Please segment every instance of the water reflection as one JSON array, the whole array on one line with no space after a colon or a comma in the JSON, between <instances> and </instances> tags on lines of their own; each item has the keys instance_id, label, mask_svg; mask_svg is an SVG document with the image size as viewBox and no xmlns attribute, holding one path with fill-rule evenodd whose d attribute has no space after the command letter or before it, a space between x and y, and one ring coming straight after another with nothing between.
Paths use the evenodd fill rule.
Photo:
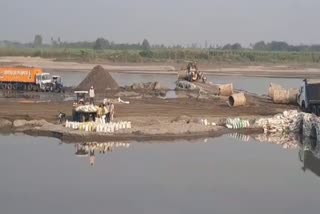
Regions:
<instances>
[{"instance_id":1,"label":"water reflection","mask_svg":"<svg viewBox=\"0 0 320 214\"><path fill-rule=\"evenodd\" d=\"M312 172L319 177L320 177L320 142L318 142L314 139L310 138L303 138L303 139L300 146L299 153L299 158L303 165L301 168L304 172L308 171L308 170Z\"/></svg>"},{"instance_id":2,"label":"water reflection","mask_svg":"<svg viewBox=\"0 0 320 214\"><path fill-rule=\"evenodd\" d=\"M116 148L121 148L119 147L125 148L129 148L130 146L130 144L128 143L116 142L100 143L94 142L91 142L87 143L78 143L74 145L76 152L75 150L75 155L79 157L87 157L89 158L89 162L91 166L94 166L97 154L105 154L111 152Z\"/></svg>"},{"instance_id":3,"label":"water reflection","mask_svg":"<svg viewBox=\"0 0 320 214\"><path fill-rule=\"evenodd\" d=\"M280 145L284 149L294 149L298 148L298 146L301 140L300 141L300 136L295 134L285 134L281 133L265 134L251 135L247 135L239 133L233 133L228 135L228 136L244 142L248 142L252 139L251 138L255 141L250 141L252 142L268 143L273 144Z\"/></svg>"},{"instance_id":4,"label":"water reflection","mask_svg":"<svg viewBox=\"0 0 320 214\"><path fill-rule=\"evenodd\" d=\"M265 134L253 135L251 136L239 133L233 133L228 135L229 136L241 141L247 142L253 142L270 143L278 145L281 145L283 149L294 149L299 148L298 153L299 159L303 165L301 168L304 172L311 171L320 178L320 142L313 138L302 137L302 136L295 134L286 134L288 135L280 134L271 134L267 135ZM255 140L251 141L251 138Z\"/></svg>"}]
</instances>

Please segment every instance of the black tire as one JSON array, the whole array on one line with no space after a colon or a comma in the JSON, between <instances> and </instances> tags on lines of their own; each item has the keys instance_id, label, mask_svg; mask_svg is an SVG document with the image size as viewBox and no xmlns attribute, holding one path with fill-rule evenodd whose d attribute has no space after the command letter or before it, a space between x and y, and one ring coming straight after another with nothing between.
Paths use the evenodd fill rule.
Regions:
<instances>
[{"instance_id":1,"label":"black tire","mask_svg":"<svg viewBox=\"0 0 320 214\"><path fill-rule=\"evenodd\" d=\"M12 90L17 90L17 84L12 84Z\"/></svg>"},{"instance_id":2,"label":"black tire","mask_svg":"<svg viewBox=\"0 0 320 214\"><path fill-rule=\"evenodd\" d=\"M27 87L27 91L32 91L33 87L33 85L31 84L27 84L26 87Z\"/></svg>"},{"instance_id":3,"label":"black tire","mask_svg":"<svg viewBox=\"0 0 320 214\"><path fill-rule=\"evenodd\" d=\"M316 116L317 114L317 110L316 106L312 105L314 106L311 106L311 113L315 114Z\"/></svg>"},{"instance_id":4,"label":"black tire","mask_svg":"<svg viewBox=\"0 0 320 214\"><path fill-rule=\"evenodd\" d=\"M0 83L0 89L4 89L4 84L2 83Z\"/></svg>"},{"instance_id":5,"label":"black tire","mask_svg":"<svg viewBox=\"0 0 320 214\"><path fill-rule=\"evenodd\" d=\"M8 83L6 88L9 90L12 90L13 86L11 83Z\"/></svg>"}]
</instances>

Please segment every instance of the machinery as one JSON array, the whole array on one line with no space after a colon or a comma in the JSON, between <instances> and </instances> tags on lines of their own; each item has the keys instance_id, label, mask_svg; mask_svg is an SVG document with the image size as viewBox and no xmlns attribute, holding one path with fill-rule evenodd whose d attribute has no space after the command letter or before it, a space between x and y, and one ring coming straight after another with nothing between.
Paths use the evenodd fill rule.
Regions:
<instances>
[{"instance_id":1,"label":"machinery","mask_svg":"<svg viewBox=\"0 0 320 214\"><path fill-rule=\"evenodd\" d=\"M81 122L94 121L97 115L98 108L95 106L88 103L87 97L88 91L75 91L76 99L76 100L73 104L72 115L73 121Z\"/></svg>"},{"instance_id":2,"label":"machinery","mask_svg":"<svg viewBox=\"0 0 320 214\"><path fill-rule=\"evenodd\" d=\"M187 66L182 75L181 73L178 78L186 80L190 82L201 81L204 83L206 82L206 78L202 72L198 70L196 63L192 62L189 62Z\"/></svg>"},{"instance_id":3,"label":"machinery","mask_svg":"<svg viewBox=\"0 0 320 214\"><path fill-rule=\"evenodd\" d=\"M2 67L0 70L0 89L15 90L37 91L41 91L62 92L63 90L63 85L60 76L52 76L48 73L44 73L41 68L19 67Z\"/></svg>"},{"instance_id":4,"label":"machinery","mask_svg":"<svg viewBox=\"0 0 320 214\"><path fill-rule=\"evenodd\" d=\"M320 81L310 81L306 79L305 79L303 84L300 89L297 100L298 104L303 111L316 114L318 117L320 114Z\"/></svg>"}]
</instances>

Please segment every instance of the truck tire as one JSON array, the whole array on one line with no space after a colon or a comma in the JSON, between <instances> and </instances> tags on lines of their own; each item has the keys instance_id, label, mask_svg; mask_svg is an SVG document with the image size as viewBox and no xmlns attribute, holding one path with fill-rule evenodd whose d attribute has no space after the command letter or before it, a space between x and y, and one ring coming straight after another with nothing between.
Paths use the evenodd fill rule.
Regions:
<instances>
[{"instance_id":1,"label":"truck tire","mask_svg":"<svg viewBox=\"0 0 320 214\"><path fill-rule=\"evenodd\" d=\"M15 84L12 84L12 90L17 90L17 84L13 83Z\"/></svg>"},{"instance_id":2,"label":"truck tire","mask_svg":"<svg viewBox=\"0 0 320 214\"><path fill-rule=\"evenodd\" d=\"M312 107L311 105L311 113L315 114L316 116L317 114L317 108L314 104Z\"/></svg>"},{"instance_id":3,"label":"truck tire","mask_svg":"<svg viewBox=\"0 0 320 214\"><path fill-rule=\"evenodd\" d=\"M6 88L9 90L12 90L13 86L11 83L8 83Z\"/></svg>"},{"instance_id":4,"label":"truck tire","mask_svg":"<svg viewBox=\"0 0 320 214\"><path fill-rule=\"evenodd\" d=\"M38 85L33 85L32 90L38 92L40 88L39 87Z\"/></svg>"},{"instance_id":5,"label":"truck tire","mask_svg":"<svg viewBox=\"0 0 320 214\"><path fill-rule=\"evenodd\" d=\"M27 91L32 91L33 87L32 84L27 84L26 86L27 90L26 88Z\"/></svg>"}]
</instances>

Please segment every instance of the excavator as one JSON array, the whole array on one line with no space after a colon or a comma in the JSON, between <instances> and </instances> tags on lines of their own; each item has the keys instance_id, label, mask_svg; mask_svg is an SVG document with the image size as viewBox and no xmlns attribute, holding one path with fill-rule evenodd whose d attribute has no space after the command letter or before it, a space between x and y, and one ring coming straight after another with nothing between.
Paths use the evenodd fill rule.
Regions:
<instances>
[{"instance_id":1,"label":"excavator","mask_svg":"<svg viewBox=\"0 0 320 214\"><path fill-rule=\"evenodd\" d=\"M199 71L195 62L189 62L186 67L185 72L182 76L182 79L186 80L190 82L203 81L201 82L206 83L207 79L204 75L203 72Z\"/></svg>"}]
</instances>

